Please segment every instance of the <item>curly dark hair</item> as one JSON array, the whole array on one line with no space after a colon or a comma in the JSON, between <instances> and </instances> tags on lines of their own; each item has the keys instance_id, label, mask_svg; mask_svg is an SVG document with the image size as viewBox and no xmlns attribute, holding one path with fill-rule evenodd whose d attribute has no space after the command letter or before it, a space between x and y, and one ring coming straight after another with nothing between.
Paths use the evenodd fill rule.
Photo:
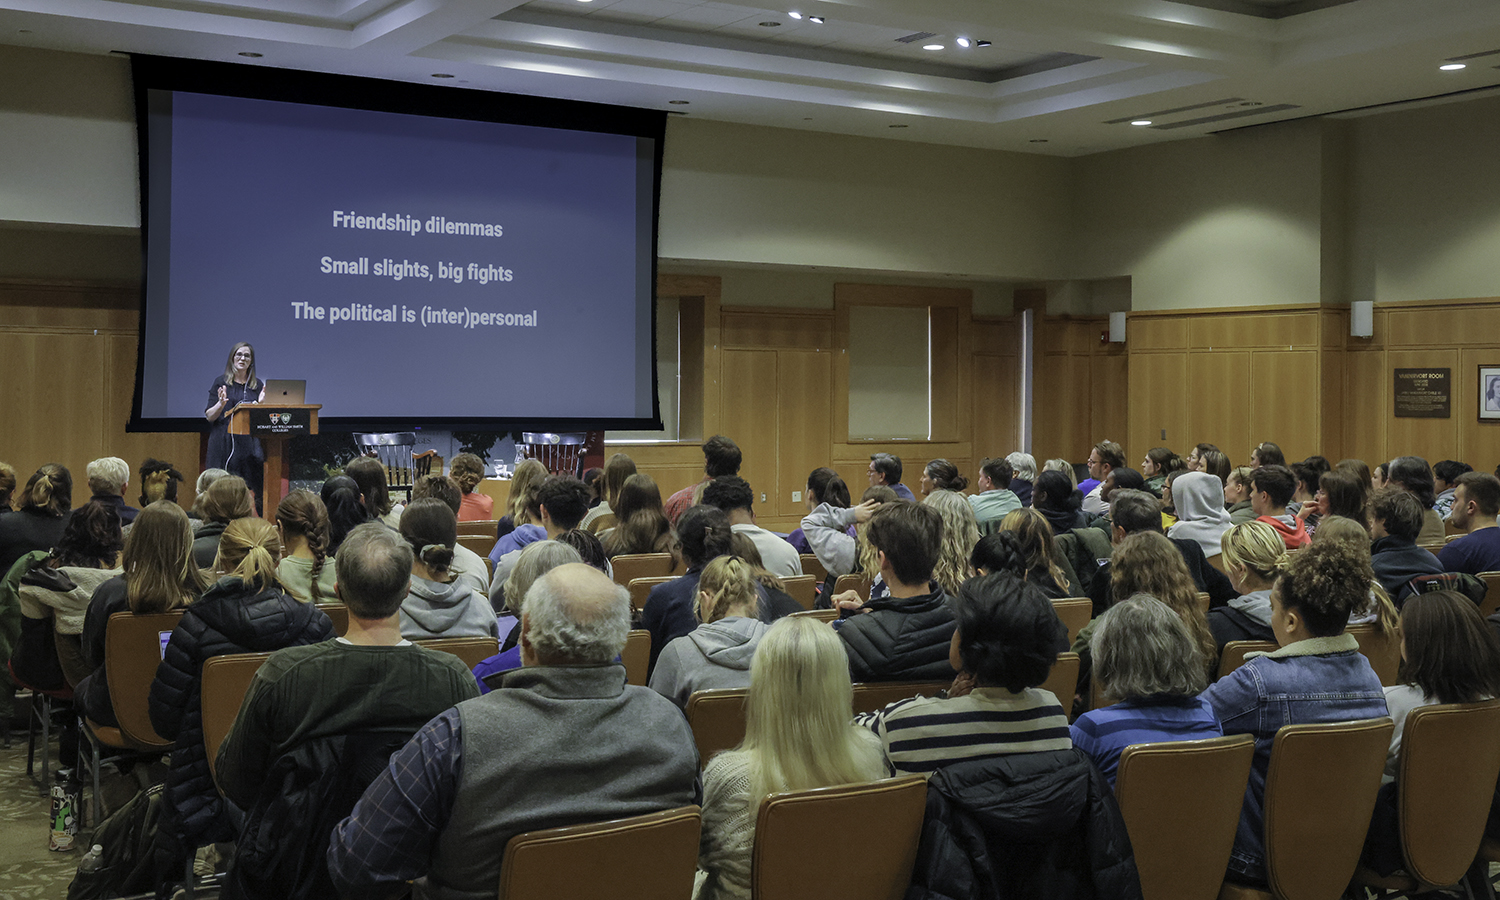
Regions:
<instances>
[{"instance_id":1,"label":"curly dark hair","mask_svg":"<svg viewBox=\"0 0 1500 900\"><path fill-rule=\"evenodd\" d=\"M999 686L1016 693L1044 683L1058 655L1058 648L1065 638L1066 630L1047 597L1038 589L1008 572L968 579L959 589L954 604L960 654L964 670L974 675L979 686Z\"/></svg>"},{"instance_id":2,"label":"curly dark hair","mask_svg":"<svg viewBox=\"0 0 1500 900\"><path fill-rule=\"evenodd\" d=\"M54 565L84 568L112 568L124 545L121 521L117 508L113 504L96 500L92 500L73 511L53 552Z\"/></svg>"},{"instance_id":3,"label":"curly dark hair","mask_svg":"<svg viewBox=\"0 0 1500 900\"><path fill-rule=\"evenodd\" d=\"M1315 542L1292 555L1274 586L1283 609L1297 611L1306 622L1309 630L1314 636L1335 636L1345 631L1351 612L1366 608L1374 576L1368 553L1362 553L1343 541Z\"/></svg>"}]
</instances>

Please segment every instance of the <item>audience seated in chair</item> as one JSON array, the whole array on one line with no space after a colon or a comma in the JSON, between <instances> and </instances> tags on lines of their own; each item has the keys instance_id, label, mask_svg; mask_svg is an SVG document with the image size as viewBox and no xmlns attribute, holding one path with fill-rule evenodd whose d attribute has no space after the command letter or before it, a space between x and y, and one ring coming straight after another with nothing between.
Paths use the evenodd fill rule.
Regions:
<instances>
[{"instance_id":1,"label":"audience seated in chair","mask_svg":"<svg viewBox=\"0 0 1500 900\"><path fill-rule=\"evenodd\" d=\"M1444 543L1445 531L1442 516L1433 508L1436 502L1435 482L1433 472L1425 460L1416 456L1403 456L1390 461L1387 472L1389 486L1408 491L1417 499L1423 511L1422 526L1415 540L1422 545L1440 545Z\"/></svg>"},{"instance_id":2,"label":"audience seated in chair","mask_svg":"<svg viewBox=\"0 0 1500 900\"><path fill-rule=\"evenodd\" d=\"M846 509L852 505L849 488L833 469L821 466L810 473L805 486L804 501L806 510L810 513L825 502L835 509ZM800 525L785 538L801 554L816 554L807 540L803 529ZM853 525L845 531L853 537Z\"/></svg>"},{"instance_id":3,"label":"audience seated in chair","mask_svg":"<svg viewBox=\"0 0 1500 900\"><path fill-rule=\"evenodd\" d=\"M88 485L92 494L91 499L114 507L120 519L122 527L131 524L139 510L130 506L125 502L123 494L128 488L130 472L129 464L117 457L106 457L91 461L87 466L86 470Z\"/></svg>"},{"instance_id":4,"label":"audience seated in chair","mask_svg":"<svg viewBox=\"0 0 1500 900\"><path fill-rule=\"evenodd\" d=\"M702 503L722 510L728 515L733 533L744 535L754 542L765 568L774 574L787 577L803 575L800 557L796 550L779 535L757 526L753 509L754 493L748 482L737 476L718 476L703 486Z\"/></svg>"},{"instance_id":5,"label":"audience seated in chair","mask_svg":"<svg viewBox=\"0 0 1500 900\"><path fill-rule=\"evenodd\" d=\"M1307 545L1310 538L1302 521L1287 511L1287 506L1295 492L1296 480L1290 470L1280 465L1264 465L1251 472L1251 503L1258 520L1275 528L1289 550L1296 550Z\"/></svg>"},{"instance_id":6,"label":"audience seated in chair","mask_svg":"<svg viewBox=\"0 0 1500 900\"><path fill-rule=\"evenodd\" d=\"M828 498L811 510L801 521L801 530L805 540L819 561L832 577L856 573L859 567L857 529L867 522L882 502L865 496L857 506L847 505L847 493L838 491L830 480ZM870 491L891 491L890 497L897 500L891 488L881 485L871 487Z\"/></svg>"},{"instance_id":7,"label":"audience seated in chair","mask_svg":"<svg viewBox=\"0 0 1500 900\"><path fill-rule=\"evenodd\" d=\"M931 491L922 503L937 511L942 521L940 548L931 579L951 596L971 574L970 558L980 536L972 508L962 494L949 490Z\"/></svg>"},{"instance_id":8,"label":"audience seated in chair","mask_svg":"<svg viewBox=\"0 0 1500 900\"><path fill-rule=\"evenodd\" d=\"M1456 592L1440 591L1414 596L1401 608L1402 652L1402 683L1384 688L1386 703L1395 728L1362 862L1384 877L1403 867L1398 820L1399 763L1404 726L1412 710L1437 704L1473 703L1500 697L1500 641L1480 616L1472 600Z\"/></svg>"},{"instance_id":9,"label":"audience seated in chair","mask_svg":"<svg viewBox=\"0 0 1500 900\"><path fill-rule=\"evenodd\" d=\"M1443 571L1477 575L1482 572L1500 571L1500 529L1497 525L1497 517L1500 513L1500 480L1488 473L1471 472L1458 476L1454 487L1455 494L1448 521L1455 529L1467 535L1447 544L1437 556Z\"/></svg>"},{"instance_id":10,"label":"audience seated in chair","mask_svg":"<svg viewBox=\"0 0 1500 900\"><path fill-rule=\"evenodd\" d=\"M870 455L871 461L867 471L869 487L886 487L892 490L898 499L915 502L916 498L912 491L902 483L903 465L900 457L890 453L878 452Z\"/></svg>"},{"instance_id":11,"label":"audience seated in chair","mask_svg":"<svg viewBox=\"0 0 1500 900\"><path fill-rule=\"evenodd\" d=\"M1350 721L1385 716L1387 708L1381 683L1352 636L1345 632L1352 611L1367 606L1374 577L1367 561L1342 541L1321 541L1297 552L1279 575L1272 592L1272 628L1280 650L1254 658L1208 688L1204 695L1213 707L1225 734L1252 734L1256 740L1256 751L1228 872L1231 879L1251 884L1265 884L1264 797L1272 743L1280 726L1305 723Z\"/></svg>"},{"instance_id":12,"label":"audience seated in chair","mask_svg":"<svg viewBox=\"0 0 1500 900\"><path fill-rule=\"evenodd\" d=\"M1056 537L1087 526L1088 518L1080 509L1082 495L1074 486L1068 474L1055 470L1042 471L1038 477L1033 494L1033 507L1047 519Z\"/></svg>"},{"instance_id":13,"label":"audience seated in chair","mask_svg":"<svg viewBox=\"0 0 1500 900\"><path fill-rule=\"evenodd\" d=\"M457 537L457 519L450 506L435 497L412 502L402 513L400 534L413 551L410 575L410 591L399 609L403 637L413 640L443 637L499 637L495 615L487 597L475 590L469 579L459 578L452 568Z\"/></svg>"},{"instance_id":14,"label":"audience seated in chair","mask_svg":"<svg viewBox=\"0 0 1500 900\"><path fill-rule=\"evenodd\" d=\"M4 577L22 556L35 551L50 551L62 536L71 508L72 480L69 471L61 465L47 464L38 469L28 480L20 495L20 507L12 514L0 515L0 579Z\"/></svg>"},{"instance_id":15,"label":"audience seated in chair","mask_svg":"<svg viewBox=\"0 0 1500 900\"><path fill-rule=\"evenodd\" d=\"M1459 478L1464 474L1474 471L1472 466L1460 461L1450 460L1442 460L1432 466L1434 479L1435 499L1433 508L1445 522L1449 519L1456 495L1456 486Z\"/></svg>"},{"instance_id":16,"label":"audience seated in chair","mask_svg":"<svg viewBox=\"0 0 1500 900\"><path fill-rule=\"evenodd\" d=\"M931 505L897 502L883 505L871 517L865 535L888 595L867 602L850 591L831 598L841 617L837 626L849 657L851 675L855 681L943 681L954 676L948 648L956 625L944 589L931 583L942 548L943 520Z\"/></svg>"},{"instance_id":17,"label":"audience seated in chair","mask_svg":"<svg viewBox=\"0 0 1500 900\"><path fill-rule=\"evenodd\" d=\"M238 476L226 475L212 482L200 500L199 508L203 518L203 524L197 529L194 545L195 562L200 568L209 569L215 565L220 537L231 522L255 516L254 498L244 480Z\"/></svg>"},{"instance_id":18,"label":"audience seated in chair","mask_svg":"<svg viewBox=\"0 0 1500 900\"><path fill-rule=\"evenodd\" d=\"M497 522L497 542L488 557L496 563L503 554L522 547L531 541L543 539L545 533L540 524L539 512L536 507L535 496L537 490L549 474L545 465L537 459L526 459L516 465L511 477L507 511Z\"/></svg>"},{"instance_id":19,"label":"audience seated in chair","mask_svg":"<svg viewBox=\"0 0 1500 900\"><path fill-rule=\"evenodd\" d=\"M344 539L353 528L370 520L357 485L352 478L340 475L326 479L320 490L320 497L329 516L329 535L328 554L335 557Z\"/></svg>"},{"instance_id":20,"label":"audience seated in chair","mask_svg":"<svg viewBox=\"0 0 1500 900\"><path fill-rule=\"evenodd\" d=\"M628 477L613 502L617 524L600 535L605 552L610 558L630 554L671 552L674 546L673 527L664 513L658 486L649 474L639 473Z\"/></svg>"},{"instance_id":21,"label":"audience seated in chair","mask_svg":"<svg viewBox=\"0 0 1500 900\"><path fill-rule=\"evenodd\" d=\"M1017 451L1007 455L1006 460L1012 470L1012 476L1008 488L1017 498L1023 507L1032 507L1033 492L1038 473L1035 457L1028 453Z\"/></svg>"},{"instance_id":22,"label":"audience seated in chair","mask_svg":"<svg viewBox=\"0 0 1500 900\"><path fill-rule=\"evenodd\" d=\"M439 475L425 475L418 478L412 487L411 498L413 502L421 499L434 498L442 501L458 514L462 507L462 495L458 483L451 477ZM461 543L456 543L454 547L454 560L451 567L458 578L467 580L476 591L487 595L490 587L490 572L484 558Z\"/></svg>"},{"instance_id":23,"label":"audience seated in chair","mask_svg":"<svg viewBox=\"0 0 1500 900\"><path fill-rule=\"evenodd\" d=\"M1083 713L1070 727L1073 745L1086 752L1113 787L1121 752L1131 744L1204 739L1223 735L1212 707L1199 695L1208 683L1201 661L1202 655L1184 620L1172 608L1147 594L1136 594L1116 604L1099 619L1092 636L1093 676L1101 693L1115 701L1113 705Z\"/></svg>"},{"instance_id":24,"label":"audience seated in chair","mask_svg":"<svg viewBox=\"0 0 1500 900\"><path fill-rule=\"evenodd\" d=\"M598 500L589 510L579 527L589 529L595 520L602 517L614 515L618 519L615 508L621 491L628 479L637 473L637 467L632 458L626 454L617 452L611 456L605 465L598 483Z\"/></svg>"},{"instance_id":25,"label":"audience seated in chair","mask_svg":"<svg viewBox=\"0 0 1500 900\"><path fill-rule=\"evenodd\" d=\"M701 574L693 611L700 624L693 632L673 640L659 653L650 677L650 687L685 710L689 698L695 691L725 688L741 688L749 686L751 663L757 646L770 627L759 619L760 595L751 564L734 556L720 556L705 566Z\"/></svg>"},{"instance_id":26,"label":"audience seated in chair","mask_svg":"<svg viewBox=\"0 0 1500 900\"><path fill-rule=\"evenodd\" d=\"M827 626L803 616L780 621L761 637L747 680L745 739L737 748L719 753L709 760L704 775L703 826L699 864L707 876L697 900L749 900L751 893L751 867L757 815L762 801L769 793L831 786L881 778L887 773L879 747L868 730L850 725L852 690L845 656L837 638Z\"/></svg>"},{"instance_id":27,"label":"audience seated in chair","mask_svg":"<svg viewBox=\"0 0 1500 900\"><path fill-rule=\"evenodd\" d=\"M1040 589L1050 598L1080 597L1084 595L1075 582L1076 575L1069 560L1058 552L1052 530L1045 517L1034 509L1018 509L1006 515L1000 524L1001 533L1012 535L1025 563L1025 579ZM971 558L971 562L977 574L981 565L980 548L995 536L991 535L980 539ZM994 567L985 566L988 572L996 571Z\"/></svg>"},{"instance_id":28,"label":"audience seated in chair","mask_svg":"<svg viewBox=\"0 0 1500 900\"><path fill-rule=\"evenodd\" d=\"M684 488L671 495L665 503L664 512L671 526L675 528L684 512L689 508L700 503L703 488L712 479L725 475L738 475L742 464L742 452L733 440L723 435L715 435L704 442L701 449L705 458L704 477L698 483Z\"/></svg>"},{"instance_id":29,"label":"audience seated in chair","mask_svg":"<svg viewBox=\"0 0 1500 900\"><path fill-rule=\"evenodd\" d=\"M142 508L124 541L122 573L100 584L89 601L82 633L82 658L91 673L75 687L75 704L86 718L108 727L118 727L109 692L105 668L106 633L110 616L118 612L148 615L179 609L197 600L209 583L192 558L193 536L187 515L173 500L158 500Z\"/></svg>"},{"instance_id":30,"label":"audience seated in chair","mask_svg":"<svg viewBox=\"0 0 1500 900\"><path fill-rule=\"evenodd\" d=\"M1244 466L1232 469L1225 482L1225 492L1226 510L1230 515L1231 525L1238 525L1253 521L1257 518L1250 497L1253 489L1252 480L1252 468Z\"/></svg>"},{"instance_id":31,"label":"audience seated in chair","mask_svg":"<svg viewBox=\"0 0 1500 900\"><path fill-rule=\"evenodd\" d=\"M277 531L283 547L283 555L277 569L278 579L289 594L304 602L333 603L336 583L334 562L329 552L330 532L328 513L320 498L311 491L298 489L291 492L277 504L275 519Z\"/></svg>"},{"instance_id":32,"label":"audience seated in chair","mask_svg":"<svg viewBox=\"0 0 1500 900\"><path fill-rule=\"evenodd\" d=\"M388 487L386 467L374 456L363 456L350 461L344 468L344 475L354 480L363 499L368 519L381 522L394 529L398 527L402 509L391 501Z\"/></svg>"},{"instance_id":33,"label":"audience seated in chair","mask_svg":"<svg viewBox=\"0 0 1500 900\"><path fill-rule=\"evenodd\" d=\"M660 653L671 641L690 633L697 627L692 608L698 596L698 583L704 567L713 560L730 553L732 533L727 515L717 508L700 505L689 508L682 516L677 527L681 558L688 567L685 574L673 580L653 587L642 609L641 626L651 633L651 653L650 666L653 671Z\"/></svg>"},{"instance_id":34,"label":"audience seated in chair","mask_svg":"<svg viewBox=\"0 0 1500 900\"><path fill-rule=\"evenodd\" d=\"M1111 471L1126 465L1122 448L1116 442L1105 440L1093 446L1087 461L1091 484L1086 482L1078 486L1085 493L1081 507L1083 512L1090 515L1100 516L1108 514L1107 498L1102 496L1102 489Z\"/></svg>"},{"instance_id":35,"label":"audience seated in chair","mask_svg":"<svg viewBox=\"0 0 1500 900\"><path fill-rule=\"evenodd\" d=\"M1199 472L1186 472L1174 479L1171 492L1176 511L1177 523L1166 532L1170 538L1191 540L1198 543L1206 558L1221 554L1221 539L1231 526L1230 514L1225 510L1223 483L1216 476Z\"/></svg>"},{"instance_id":36,"label":"audience seated in chair","mask_svg":"<svg viewBox=\"0 0 1500 900\"><path fill-rule=\"evenodd\" d=\"M491 690L484 680L487 676L522 666L519 643L525 596L535 582L542 576L561 565L584 562L576 549L561 541L548 540L528 544L521 552L501 590L508 613L517 620L507 635L501 635L499 653L480 662L473 671L481 694ZM569 534L581 533L577 529Z\"/></svg>"},{"instance_id":37,"label":"audience seated in chair","mask_svg":"<svg viewBox=\"0 0 1500 900\"><path fill-rule=\"evenodd\" d=\"M1128 536L1141 531L1162 532L1160 501L1143 491L1122 489L1114 492L1111 498L1112 525L1110 537L1112 545L1118 547ZM1209 564L1200 545L1194 540L1168 538L1179 550L1196 590L1210 594L1211 605L1217 607L1227 603L1237 595L1227 577ZM1090 581L1088 595L1093 601L1097 615L1107 608L1110 594L1110 563L1105 561L1097 570Z\"/></svg>"},{"instance_id":38,"label":"audience seated in chair","mask_svg":"<svg viewBox=\"0 0 1500 900\"><path fill-rule=\"evenodd\" d=\"M1414 576L1443 573L1443 566L1434 554L1416 544L1416 540L1421 530L1425 511L1412 493L1399 488L1387 487L1375 492L1370 503L1371 535L1374 539L1371 548L1371 565L1376 579L1390 596L1395 597Z\"/></svg>"},{"instance_id":39,"label":"audience seated in chair","mask_svg":"<svg viewBox=\"0 0 1500 900\"><path fill-rule=\"evenodd\" d=\"M453 654L422 649L401 637L399 610L408 586L413 551L401 537L382 525L370 522L355 529L345 541L337 560L337 597L349 610L349 629L342 638L275 651L257 671L232 728L218 752L216 774L225 796L247 812L247 826L240 834L225 890L239 896L319 898L335 895L325 861L329 833L388 762L389 756L430 720L452 706L478 695L473 676Z\"/></svg>"},{"instance_id":40,"label":"audience seated in chair","mask_svg":"<svg viewBox=\"0 0 1500 900\"><path fill-rule=\"evenodd\" d=\"M1222 540L1222 563L1224 571L1239 594L1224 607L1210 610L1207 620L1219 652L1230 641L1272 641L1270 594L1276 577L1289 558L1285 544L1275 529L1265 523L1253 520L1230 527Z\"/></svg>"},{"instance_id":41,"label":"audience seated in chair","mask_svg":"<svg viewBox=\"0 0 1500 900\"><path fill-rule=\"evenodd\" d=\"M185 855L205 843L232 840L235 832L211 778L204 744L201 711L201 671L206 658L233 653L262 652L324 641L334 637L331 622L322 611L285 593L275 575L281 549L272 525L255 517L232 520L220 538L214 571L223 576L186 609L169 642L150 691L150 716L153 729L164 739L176 741L163 795L160 834L181 844L178 849Z\"/></svg>"},{"instance_id":42,"label":"audience seated in chair","mask_svg":"<svg viewBox=\"0 0 1500 900\"><path fill-rule=\"evenodd\" d=\"M428 723L399 751L332 835L327 864L336 890L347 896L394 891L412 879L416 897L496 898L507 840L526 831L627 817L696 803L699 766L694 740L680 709L648 688L626 685L624 669L616 662L631 626L627 591L593 568L571 563L546 574L527 594L520 639L525 667L505 677L505 688L459 704Z\"/></svg>"},{"instance_id":43,"label":"audience seated in chair","mask_svg":"<svg viewBox=\"0 0 1500 900\"><path fill-rule=\"evenodd\" d=\"M475 521L486 521L494 519L494 499L484 494L478 492L474 489L485 479L485 463L479 456L471 453L459 453L452 459L449 469L449 475L460 490L460 509L457 516L460 522Z\"/></svg>"},{"instance_id":44,"label":"audience seated in chair","mask_svg":"<svg viewBox=\"0 0 1500 900\"><path fill-rule=\"evenodd\" d=\"M19 682L35 690L71 692L91 671L82 651L82 634L89 602L97 588L121 573L117 561L123 544L116 504L92 499L71 514L55 548L48 555L39 550L22 558L32 560L19 582L20 635L10 658L11 671Z\"/></svg>"},{"instance_id":45,"label":"audience seated in chair","mask_svg":"<svg viewBox=\"0 0 1500 900\"><path fill-rule=\"evenodd\" d=\"M580 480L570 475L553 475L548 477L537 487L535 506L542 530L541 539L555 539L560 535L578 527L588 511L588 490ZM509 551L498 558L490 584L492 589L507 577L519 554L519 549Z\"/></svg>"},{"instance_id":46,"label":"audience seated in chair","mask_svg":"<svg viewBox=\"0 0 1500 900\"><path fill-rule=\"evenodd\" d=\"M968 481L951 461L943 458L938 458L930 461L923 469L919 483L919 489L922 496L926 498L936 491L945 491L962 492L968 487Z\"/></svg>"},{"instance_id":47,"label":"audience seated in chair","mask_svg":"<svg viewBox=\"0 0 1500 900\"><path fill-rule=\"evenodd\" d=\"M971 579L963 584L951 604L957 617L956 630L947 644L949 670L959 672L946 698L916 698L899 701L881 710L856 717L856 723L869 728L879 739L893 773L928 773L955 762L1000 754L1071 748L1066 715L1056 696L1038 687L1045 682L1066 635L1047 597L1008 571Z\"/></svg>"}]
</instances>

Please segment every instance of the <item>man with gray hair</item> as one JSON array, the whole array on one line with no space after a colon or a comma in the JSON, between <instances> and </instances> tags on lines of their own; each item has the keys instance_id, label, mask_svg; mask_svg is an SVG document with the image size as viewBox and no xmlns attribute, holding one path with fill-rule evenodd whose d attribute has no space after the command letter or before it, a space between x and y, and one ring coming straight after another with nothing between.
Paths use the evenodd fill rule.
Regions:
<instances>
[{"instance_id":1,"label":"man with gray hair","mask_svg":"<svg viewBox=\"0 0 1500 900\"><path fill-rule=\"evenodd\" d=\"M698 757L691 731L677 706L651 689L625 684L625 671L617 661L630 627L628 593L590 565L574 563L557 567L536 581L524 598L520 642L523 667L506 676L501 688L448 710L426 725L392 760L332 836L326 860L336 888L343 895L380 894L413 880L413 897L437 900L474 900L497 897L505 843L518 833L644 814L699 802Z\"/></svg>"},{"instance_id":2,"label":"man with gray hair","mask_svg":"<svg viewBox=\"0 0 1500 900\"><path fill-rule=\"evenodd\" d=\"M1032 503L1032 494L1037 476L1037 466L1035 458L1030 454L1018 451L1007 454L1006 461L1012 466L1012 477L1009 487L1025 507L1030 507Z\"/></svg>"},{"instance_id":3,"label":"man with gray hair","mask_svg":"<svg viewBox=\"0 0 1500 900\"><path fill-rule=\"evenodd\" d=\"M398 533L378 523L365 523L350 531L336 556L336 593L348 610L348 632L334 640L276 651L257 671L231 731L218 751L216 773L224 795L250 814L236 859L246 865L231 867L230 879L243 887L259 885L237 893L248 896L287 895L334 896L322 862L329 833L389 756L432 718L479 693L474 676L455 655L418 646L401 637L399 610L409 588L413 551ZM338 769L344 780L333 797L321 796L299 808L289 805L293 799L307 799L286 790L288 769L328 777L323 767ZM307 849L252 862L255 846L299 846ZM314 871L315 889L304 892L290 890L304 871ZM318 864L278 873L275 863L288 857ZM366 752L384 754L363 765L353 764ZM287 826L307 828L303 835L284 834Z\"/></svg>"},{"instance_id":4,"label":"man with gray hair","mask_svg":"<svg viewBox=\"0 0 1500 900\"><path fill-rule=\"evenodd\" d=\"M130 525L133 521L139 510L126 504L123 495L128 485L130 474L130 467L124 460L116 457L107 457L91 461L86 468L88 484L93 496L89 499L99 501L115 507L119 514L122 525Z\"/></svg>"}]
</instances>

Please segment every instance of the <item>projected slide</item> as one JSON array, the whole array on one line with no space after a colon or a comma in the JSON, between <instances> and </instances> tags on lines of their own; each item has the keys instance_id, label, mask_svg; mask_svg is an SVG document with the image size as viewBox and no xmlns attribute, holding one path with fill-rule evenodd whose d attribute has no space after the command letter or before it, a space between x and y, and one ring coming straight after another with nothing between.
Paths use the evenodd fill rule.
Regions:
<instances>
[{"instance_id":1,"label":"projected slide","mask_svg":"<svg viewBox=\"0 0 1500 900\"><path fill-rule=\"evenodd\" d=\"M211 382L223 374L232 345L250 342L259 379L306 379L308 400L334 420L637 420L653 416L651 341L654 143L634 136L153 89L150 96L147 274L140 398L140 417L202 421Z\"/></svg>"}]
</instances>

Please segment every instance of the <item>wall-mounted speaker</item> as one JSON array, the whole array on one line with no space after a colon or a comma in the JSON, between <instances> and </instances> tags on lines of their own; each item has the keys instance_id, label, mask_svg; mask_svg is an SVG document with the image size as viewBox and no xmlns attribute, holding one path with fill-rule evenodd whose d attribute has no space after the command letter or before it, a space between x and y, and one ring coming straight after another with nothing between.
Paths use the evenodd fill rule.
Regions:
<instances>
[{"instance_id":1,"label":"wall-mounted speaker","mask_svg":"<svg viewBox=\"0 0 1500 900\"><path fill-rule=\"evenodd\" d=\"M1351 336L1365 338L1373 337L1373 301L1353 301L1351 305L1350 331Z\"/></svg>"},{"instance_id":2,"label":"wall-mounted speaker","mask_svg":"<svg viewBox=\"0 0 1500 900\"><path fill-rule=\"evenodd\" d=\"M1124 312L1113 312L1109 314L1109 341L1113 343L1125 343L1126 339L1126 318L1127 314Z\"/></svg>"}]
</instances>

